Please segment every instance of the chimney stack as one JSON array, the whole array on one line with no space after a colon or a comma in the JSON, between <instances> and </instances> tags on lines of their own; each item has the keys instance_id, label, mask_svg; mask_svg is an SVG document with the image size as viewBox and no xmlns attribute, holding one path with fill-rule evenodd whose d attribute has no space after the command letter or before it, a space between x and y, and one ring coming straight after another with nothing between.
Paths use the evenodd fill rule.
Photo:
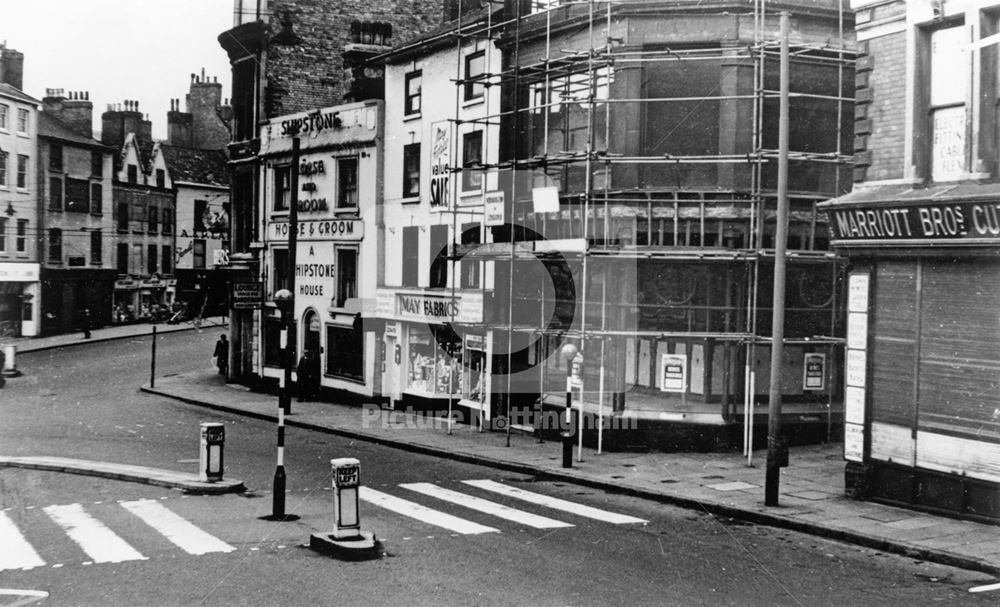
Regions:
<instances>
[{"instance_id":1,"label":"chimney stack","mask_svg":"<svg viewBox=\"0 0 1000 607\"><path fill-rule=\"evenodd\" d=\"M23 53L7 47L5 42L0 45L0 83L5 83L10 85L19 90L23 90L23 69L24 57Z\"/></svg>"},{"instance_id":2,"label":"chimney stack","mask_svg":"<svg viewBox=\"0 0 1000 607\"><path fill-rule=\"evenodd\" d=\"M88 137L93 137L93 105L89 100L89 92L83 91L70 91L67 96L63 89L46 89L46 95L42 101L42 111L59 121L76 133Z\"/></svg>"}]
</instances>

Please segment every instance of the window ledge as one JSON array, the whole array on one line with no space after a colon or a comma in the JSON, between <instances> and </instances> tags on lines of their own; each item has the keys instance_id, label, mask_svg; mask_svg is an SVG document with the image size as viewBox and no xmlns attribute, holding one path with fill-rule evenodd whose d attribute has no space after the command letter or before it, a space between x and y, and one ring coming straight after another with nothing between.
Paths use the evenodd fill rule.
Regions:
<instances>
[{"instance_id":1,"label":"window ledge","mask_svg":"<svg viewBox=\"0 0 1000 607\"><path fill-rule=\"evenodd\" d=\"M461 105L462 108L466 108L471 107L485 103L485 94L480 96L467 99L464 99Z\"/></svg>"},{"instance_id":2,"label":"window ledge","mask_svg":"<svg viewBox=\"0 0 1000 607\"><path fill-rule=\"evenodd\" d=\"M418 196L416 197L406 197L398 200L402 204L415 204L420 202L420 197Z\"/></svg>"},{"instance_id":3,"label":"window ledge","mask_svg":"<svg viewBox=\"0 0 1000 607\"><path fill-rule=\"evenodd\" d=\"M404 123L417 120L423 117L422 116L421 112L410 114L404 114L402 119Z\"/></svg>"}]
</instances>

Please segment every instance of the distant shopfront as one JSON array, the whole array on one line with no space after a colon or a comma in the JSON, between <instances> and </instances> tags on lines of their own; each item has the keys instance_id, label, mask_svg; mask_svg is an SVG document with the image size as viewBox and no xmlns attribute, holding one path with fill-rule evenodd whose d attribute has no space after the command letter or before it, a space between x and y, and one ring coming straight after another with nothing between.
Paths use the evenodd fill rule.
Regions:
<instances>
[{"instance_id":1,"label":"distant shopfront","mask_svg":"<svg viewBox=\"0 0 1000 607\"><path fill-rule=\"evenodd\" d=\"M0 336L34 336L38 334L38 323L40 296L39 263L0 262Z\"/></svg>"},{"instance_id":2,"label":"distant shopfront","mask_svg":"<svg viewBox=\"0 0 1000 607\"><path fill-rule=\"evenodd\" d=\"M170 310L175 297L176 279L154 276L147 278L120 278L114 281L112 322L119 324L160 319Z\"/></svg>"},{"instance_id":3,"label":"distant shopfront","mask_svg":"<svg viewBox=\"0 0 1000 607\"><path fill-rule=\"evenodd\" d=\"M904 187L861 190L822 206L829 213L834 246L850 259L846 364L845 443L848 491L860 497L987 520L1000 521L1000 259L1000 203L977 194L957 198L948 186L916 191Z\"/></svg>"}]
</instances>

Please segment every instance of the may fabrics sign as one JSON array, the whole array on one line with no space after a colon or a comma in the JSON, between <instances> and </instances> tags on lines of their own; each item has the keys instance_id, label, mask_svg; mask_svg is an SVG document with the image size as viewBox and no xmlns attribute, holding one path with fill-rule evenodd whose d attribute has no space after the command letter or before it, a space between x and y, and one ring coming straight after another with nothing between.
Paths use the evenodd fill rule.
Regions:
<instances>
[{"instance_id":1,"label":"may fabrics sign","mask_svg":"<svg viewBox=\"0 0 1000 607\"><path fill-rule=\"evenodd\" d=\"M835 205L827 207L833 240L837 244L848 246L852 244L878 244L901 245L932 241L936 243L971 244L1000 244L1000 202L960 202L950 201L931 204L902 204L839 208Z\"/></svg>"}]
</instances>

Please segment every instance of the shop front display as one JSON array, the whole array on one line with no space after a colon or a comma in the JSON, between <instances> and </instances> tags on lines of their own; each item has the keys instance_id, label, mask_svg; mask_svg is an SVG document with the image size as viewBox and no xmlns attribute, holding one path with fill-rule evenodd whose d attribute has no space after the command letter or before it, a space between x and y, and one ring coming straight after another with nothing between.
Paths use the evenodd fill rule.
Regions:
<instances>
[{"instance_id":1,"label":"shop front display","mask_svg":"<svg viewBox=\"0 0 1000 607\"><path fill-rule=\"evenodd\" d=\"M995 204L958 199L942 201L931 189L919 200L900 201L896 196L867 197L863 190L826 205L834 232L834 245L850 258L846 368L845 449L847 490L849 495L996 522L1000 517L1000 393L997 389L1000 363L997 303L1000 299L1000 229L994 229Z\"/></svg>"}]
</instances>

